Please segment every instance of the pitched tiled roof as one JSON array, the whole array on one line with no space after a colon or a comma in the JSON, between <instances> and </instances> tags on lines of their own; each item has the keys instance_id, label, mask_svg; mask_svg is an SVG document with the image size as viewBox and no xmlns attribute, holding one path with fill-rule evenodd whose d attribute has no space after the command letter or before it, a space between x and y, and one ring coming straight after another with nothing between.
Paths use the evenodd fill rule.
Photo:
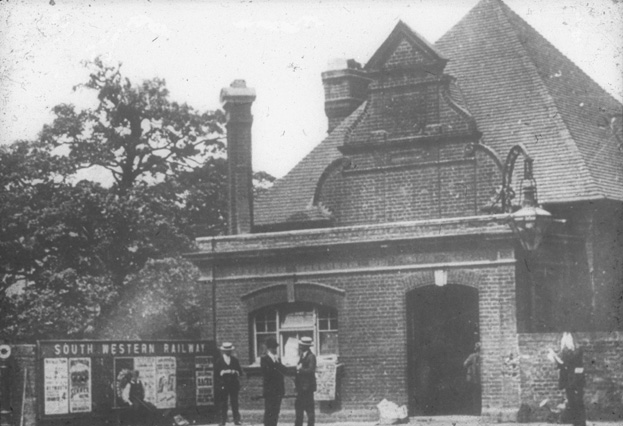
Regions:
<instances>
[{"instance_id":1,"label":"pitched tiled roof","mask_svg":"<svg viewBox=\"0 0 623 426\"><path fill-rule=\"evenodd\" d=\"M613 115L622 115L622 106L500 0L483 0L434 45L449 60L445 72L457 78L466 106L475 119L479 130L483 133L482 142L504 156L513 145L523 142L534 159L534 174L539 186L539 202L553 203L606 198L623 201L623 152L607 124ZM362 113L365 103L339 126L255 204L255 225L265 225L283 222L294 212L303 210L309 206L319 177L330 163L341 156L337 148L342 145L347 131Z\"/></svg>"},{"instance_id":2,"label":"pitched tiled roof","mask_svg":"<svg viewBox=\"0 0 623 426\"><path fill-rule=\"evenodd\" d=\"M254 202L254 225L259 226L287 222L293 214L306 210L311 206L317 183L324 170L335 160L343 156L337 148L343 144L347 132L363 111L365 107L365 101L361 106L331 132L331 133L323 142L318 145L287 174L282 178L277 180L269 190Z\"/></svg>"},{"instance_id":3,"label":"pitched tiled roof","mask_svg":"<svg viewBox=\"0 0 623 426\"><path fill-rule=\"evenodd\" d=\"M541 202L550 203L602 198L623 200L623 157L611 131L603 123L605 116L600 108L610 114L622 113L622 106L500 0L483 0L435 44L450 60L445 71L456 77L483 136L483 142L504 155L514 143L523 142L534 159L535 177L539 185L539 198Z\"/></svg>"}]
</instances>

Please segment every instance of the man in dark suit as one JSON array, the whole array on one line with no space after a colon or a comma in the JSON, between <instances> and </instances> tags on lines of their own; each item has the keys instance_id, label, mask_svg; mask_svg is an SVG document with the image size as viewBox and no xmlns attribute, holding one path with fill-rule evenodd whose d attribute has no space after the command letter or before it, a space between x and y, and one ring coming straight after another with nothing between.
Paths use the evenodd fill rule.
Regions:
<instances>
[{"instance_id":1,"label":"man in dark suit","mask_svg":"<svg viewBox=\"0 0 623 426\"><path fill-rule=\"evenodd\" d=\"M277 353L278 344L276 338L270 337L265 342L267 351L261 358L260 363L263 376L263 393L265 409L264 414L264 426L277 426L281 403L283 397L285 392L284 381L284 377L287 371L285 366L281 363Z\"/></svg>"},{"instance_id":2,"label":"man in dark suit","mask_svg":"<svg viewBox=\"0 0 623 426\"><path fill-rule=\"evenodd\" d=\"M215 381L217 385L217 392L218 404L221 417L221 426L225 425L227 421L228 397L230 401L233 417L235 425L241 425L241 417L239 412L238 395L240 387L239 377L242 375L242 369L237 358L232 355L234 348L233 344L228 342L224 342L219 349L221 350L221 356L216 361L214 366L215 376Z\"/></svg>"},{"instance_id":3,"label":"man in dark suit","mask_svg":"<svg viewBox=\"0 0 623 426\"><path fill-rule=\"evenodd\" d=\"M299 351L301 355L297 368L295 384L297 394L295 402L295 426L302 426L304 413L307 413L308 426L314 426L315 420L315 410L314 393L316 390L316 358L310 349L313 344L312 337L302 337L299 341Z\"/></svg>"},{"instance_id":4,"label":"man in dark suit","mask_svg":"<svg viewBox=\"0 0 623 426\"><path fill-rule=\"evenodd\" d=\"M140 374L138 370L131 371L131 378L123 389L121 397L126 404L130 406L130 410L128 416L128 424L135 425L142 425L147 423L149 415L147 411L147 406L144 400L145 396L144 384L140 379Z\"/></svg>"}]
</instances>

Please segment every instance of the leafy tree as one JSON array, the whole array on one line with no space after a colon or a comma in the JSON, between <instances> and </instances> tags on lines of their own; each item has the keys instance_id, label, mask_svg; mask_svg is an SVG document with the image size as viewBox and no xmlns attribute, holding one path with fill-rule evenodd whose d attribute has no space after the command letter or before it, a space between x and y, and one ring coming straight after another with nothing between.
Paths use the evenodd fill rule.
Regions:
<instances>
[{"instance_id":1,"label":"leafy tree","mask_svg":"<svg viewBox=\"0 0 623 426\"><path fill-rule=\"evenodd\" d=\"M179 185L200 179L194 169L208 163L209 158L224 157L224 145L221 139L223 131L223 115L220 111L200 113L188 105L170 101L164 80L156 78L145 81L137 87L121 75L120 66L105 65L100 58L87 65L92 69L88 82L75 87L95 91L98 101L96 108L77 111L72 105L62 104L52 108L56 117L51 125L45 125L39 139L48 146L67 152L66 161L78 170L99 167L108 171L114 182L109 191L107 219L111 222L108 234L109 248L102 257L116 286L120 286L127 275L140 269L148 258L164 254L172 248L178 249L189 243L179 239L180 233L175 228L176 213L171 216L166 214L176 211L175 206L184 204L189 194L179 190ZM216 196L222 181L217 179L209 189Z\"/></svg>"},{"instance_id":2,"label":"leafy tree","mask_svg":"<svg viewBox=\"0 0 623 426\"><path fill-rule=\"evenodd\" d=\"M53 108L56 117L52 124L44 126L39 138L56 147L63 146L69 150L68 158L75 167L83 169L95 166L102 167L110 172L115 182L114 191L121 195L127 194L138 182L147 178L159 180L167 176L176 176L183 171L189 171L202 164L206 156L223 155L222 130L223 115L221 111L199 113L188 105L170 101L165 80L157 78L145 81L139 86L133 86L129 80L121 75L120 66L105 65L100 58L85 64L91 67L89 82L75 87L90 89L97 93L98 107L77 112L72 105L62 104Z\"/></svg>"},{"instance_id":3,"label":"leafy tree","mask_svg":"<svg viewBox=\"0 0 623 426\"><path fill-rule=\"evenodd\" d=\"M141 271L129 277L128 291L123 294L116 307L103 318L103 324L98 331L97 337L107 339L158 339L185 338L190 339L199 338L203 312L202 303L205 286L198 282L199 271L190 261L178 258L166 258L158 260L150 259Z\"/></svg>"},{"instance_id":4,"label":"leafy tree","mask_svg":"<svg viewBox=\"0 0 623 426\"><path fill-rule=\"evenodd\" d=\"M13 339L80 337L99 327L95 317L108 319L120 300L127 300L141 280L136 278L148 261L173 257L192 250L194 235L217 235L225 230L226 216L225 182L226 164L221 111L200 112L187 105L171 101L164 80L155 78L136 86L121 75L120 66L110 66L97 59L87 65L91 72L87 82L75 88L93 93L97 99L97 107L79 111L72 105L62 104L54 108L55 119L44 127L36 141L21 141L0 149L0 280L0 334ZM105 170L111 178L105 184L79 179L80 173L94 168ZM260 172L256 182L265 186L273 177ZM176 268L173 262L164 264Z\"/></svg>"}]
</instances>

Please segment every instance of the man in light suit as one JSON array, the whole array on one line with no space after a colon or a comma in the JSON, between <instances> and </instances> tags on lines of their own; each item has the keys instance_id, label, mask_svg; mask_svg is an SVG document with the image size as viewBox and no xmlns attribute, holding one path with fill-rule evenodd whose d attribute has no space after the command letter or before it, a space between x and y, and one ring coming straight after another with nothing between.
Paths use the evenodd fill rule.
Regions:
<instances>
[{"instance_id":1,"label":"man in light suit","mask_svg":"<svg viewBox=\"0 0 623 426\"><path fill-rule=\"evenodd\" d=\"M285 366L281 362L277 354L278 343L274 337L269 337L265 342L267 352L261 357L260 362L263 378L263 394L265 406L264 417L264 426L277 426L282 399L285 393L284 380L287 371Z\"/></svg>"},{"instance_id":2,"label":"man in light suit","mask_svg":"<svg viewBox=\"0 0 623 426\"><path fill-rule=\"evenodd\" d=\"M302 337L299 341L299 353L301 354L296 373L295 384L297 394L295 402L295 426L302 426L303 422L304 412L307 413L308 426L314 426L315 422L315 408L314 393L316 390L316 358L310 349L313 344L312 337Z\"/></svg>"},{"instance_id":3,"label":"man in light suit","mask_svg":"<svg viewBox=\"0 0 623 426\"><path fill-rule=\"evenodd\" d=\"M240 388L240 384L239 379L243 372L238 359L232 355L234 348L233 344L229 342L224 342L220 348L222 355L216 361L214 367L215 377L215 381L217 392L218 404L221 417L221 426L225 425L227 421L228 399L230 400L233 417L235 425L242 425L239 410L238 395Z\"/></svg>"}]
</instances>

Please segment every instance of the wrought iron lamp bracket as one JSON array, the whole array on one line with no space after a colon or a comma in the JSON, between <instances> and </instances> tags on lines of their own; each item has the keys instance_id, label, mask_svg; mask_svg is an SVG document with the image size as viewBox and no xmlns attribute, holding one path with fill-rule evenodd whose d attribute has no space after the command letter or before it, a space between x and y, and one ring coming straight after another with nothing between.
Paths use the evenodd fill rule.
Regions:
<instances>
[{"instance_id":1,"label":"wrought iron lamp bracket","mask_svg":"<svg viewBox=\"0 0 623 426\"><path fill-rule=\"evenodd\" d=\"M508 213L513 212L512 200L515 194L512 185L512 179L516 161L520 154L523 155L524 161L524 172L523 181L529 181L535 192L536 190L536 185L534 184L533 171L533 160L526 148L523 144L517 144L511 148L506 158L506 160L502 168L502 185L500 197L502 210L503 212Z\"/></svg>"}]
</instances>

